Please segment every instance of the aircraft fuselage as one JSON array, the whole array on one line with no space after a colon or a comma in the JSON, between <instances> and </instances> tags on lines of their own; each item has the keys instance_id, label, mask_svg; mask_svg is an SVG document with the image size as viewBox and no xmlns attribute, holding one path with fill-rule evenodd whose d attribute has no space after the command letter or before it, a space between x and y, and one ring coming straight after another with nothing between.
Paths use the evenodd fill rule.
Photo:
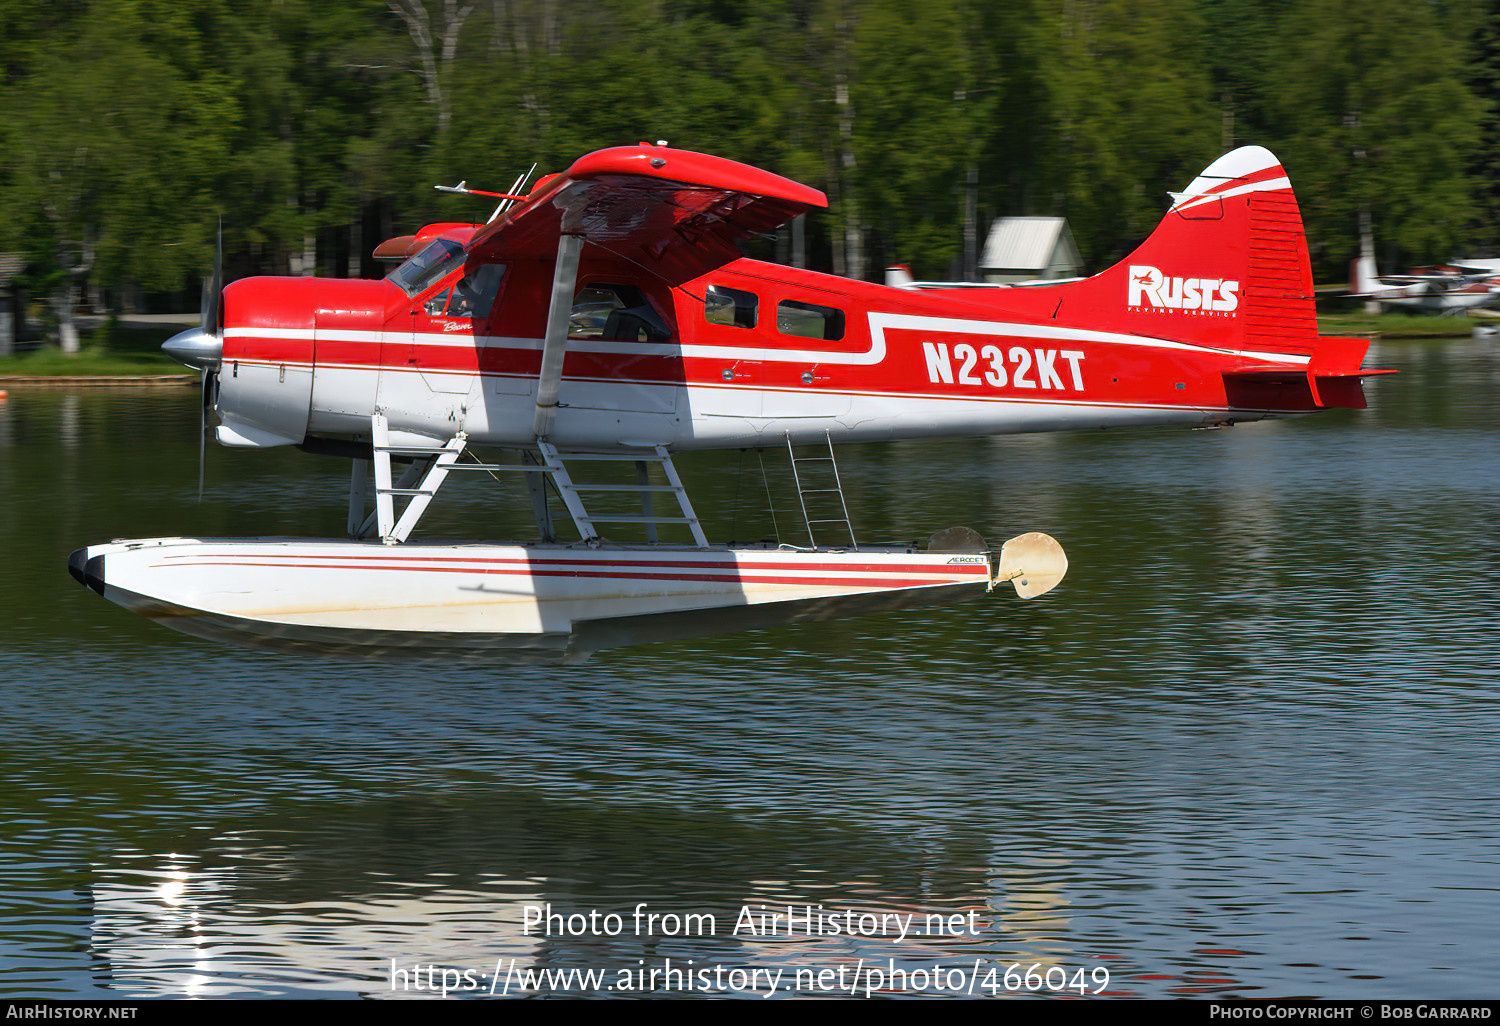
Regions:
<instances>
[{"instance_id":1,"label":"aircraft fuselage","mask_svg":"<svg viewBox=\"0 0 1500 1026\"><path fill-rule=\"evenodd\" d=\"M580 267L553 438L561 444L665 445L675 449L755 446L834 437L855 440L1239 420L1313 409L1306 388L1293 383L1258 390L1253 406L1235 399L1223 373L1248 364L1283 363L1291 374L1306 373L1307 355L1182 342L1143 331L1104 331L1038 315L1063 297L1063 286L959 294L914 292L741 259L674 289L613 260L586 257ZM388 280L246 279L226 287L220 395L227 444L288 444L313 436L367 438L372 410L382 409L394 432L441 438L463 430L475 444L529 445L552 268L543 261L505 264L489 314L453 311L462 265L411 294ZM1142 323L1230 316L1211 310L1155 309L1143 303Z\"/></svg>"}]
</instances>

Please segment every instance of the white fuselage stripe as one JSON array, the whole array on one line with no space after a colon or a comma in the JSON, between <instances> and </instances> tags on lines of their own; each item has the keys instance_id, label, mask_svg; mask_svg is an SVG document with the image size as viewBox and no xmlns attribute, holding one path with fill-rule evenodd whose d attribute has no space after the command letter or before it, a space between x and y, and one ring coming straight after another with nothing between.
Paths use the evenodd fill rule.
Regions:
<instances>
[{"instance_id":1,"label":"white fuselage stripe","mask_svg":"<svg viewBox=\"0 0 1500 1026\"><path fill-rule=\"evenodd\" d=\"M1247 350L1221 349L1149 336L1045 325L964 319L919 315L870 312L868 316L872 345L864 352L845 352L686 344L568 340L568 350L583 353L756 360L776 362L812 362L839 365L874 365L883 361L887 352L886 329L923 330L1009 338L1096 343L1219 354L1263 361L1306 365L1311 359L1306 355ZM492 348L540 351L542 340L516 337L317 329L319 340L373 344L410 344L459 348ZM307 329L270 329L234 328L225 330L225 338L307 339Z\"/></svg>"}]
</instances>

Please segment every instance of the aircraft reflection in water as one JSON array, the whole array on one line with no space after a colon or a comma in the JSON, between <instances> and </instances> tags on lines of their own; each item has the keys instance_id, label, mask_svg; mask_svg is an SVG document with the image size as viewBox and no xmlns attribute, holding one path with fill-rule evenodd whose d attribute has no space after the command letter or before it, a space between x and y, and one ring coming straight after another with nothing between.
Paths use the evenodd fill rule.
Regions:
<instances>
[{"instance_id":1,"label":"aircraft reflection in water","mask_svg":"<svg viewBox=\"0 0 1500 1026\"><path fill-rule=\"evenodd\" d=\"M1159 229L1127 260L1091 278L1036 286L893 288L739 258L736 243L827 203L822 193L766 172L706 155L645 144L598 151L502 202L487 224L434 224L376 250L406 258L384 281L250 278L211 290L202 324L164 347L203 374L204 404L219 415L218 442L244 448L291 446L352 460L347 541L148 539L93 546L71 555L72 574L108 599L189 634L275 647L470 658L579 659L600 648L652 639L967 598L1009 580L1023 598L1049 591L1067 570L1062 549L1047 535L1024 534L995 553L971 530L939 531L923 551L858 545L833 456L836 442L1164 424L1209 425L1365 405L1360 380L1365 340L1318 337L1301 218L1284 171L1266 149L1242 148L1219 159L1179 194ZM709 543L672 461L683 449L788 448L809 544L726 546ZM526 544L415 544L407 540L448 475L458 471L517 472L530 493L540 541ZM478 444L520 450L518 463L476 462L467 451ZM579 538L561 540L549 499L559 500ZM624 469L607 480L574 477L583 466ZM635 544L606 538L604 529L641 531ZM817 444L816 459L793 448Z\"/></svg>"},{"instance_id":2,"label":"aircraft reflection in water","mask_svg":"<svg viewBox=\"0 0 1500 1026\"><path fill-rule=\"evenodd\" d=\"M611 809L582 833L560 810L541 803L501 801L493 821L462 805L418 814L425 829L396 837L372 808L321 809L305 823L283 820L222 836L202 849L165 855L119 850L92 871L88 944L115 994L161 997L348 996L490 996L530 994L714 993L829 994L841 974L847 986L892 986L891 968L927 975L930 984L899 989L941 994L952 988L930 983L933 966L1040 964L1083 968L1086 991L1096 991L1100 964L1071 934L1057 864L1040 873L1012 866L1001 884L983 871L981 854L959 848L950 855L970 872L945 871L939 889L923 856L894 856L869 839L807 825L800 836L820 855L819 899L815 900L776 863L777 833L724 816L706 826L696 816L664 821L681 836L732 837L713 857L696 859L698 897L609 900L622 870L628 880L660 868L660 852L630 847L639 840L637 820ZM568 850L568 864L552 878L536 875L538 850ZM565 823L557 832L516 824ZM890 921L911 925L904 936Z\"/></svg>"}]
</instances>

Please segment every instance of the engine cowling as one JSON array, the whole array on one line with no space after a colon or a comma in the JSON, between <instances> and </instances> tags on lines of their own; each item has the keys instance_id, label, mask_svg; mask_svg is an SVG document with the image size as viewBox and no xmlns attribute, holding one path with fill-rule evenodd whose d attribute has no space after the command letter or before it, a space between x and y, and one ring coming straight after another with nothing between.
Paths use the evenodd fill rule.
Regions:
<instances>
[{"instance_id":1,"label":"engine cowling","mask_svg":"<svg viewBox=\"0 0 1500 1026\"><path fill-rule=\"evenodd\" d=\"M349 335L347 319L358 313L369 345L378 352L380 329L390 298L399 291L384 281L275 277L256 277L233 282L223 290L223 349L219 372L217 441L227 446L260 448L303 443L311 427L318 428L320 407L367 424L373 406L375 373L358 375L370 384L357 395L345 396L317 386L319 357L318 329L333 321ZM362 343L331 339L323 348L336 349Z\"/></svg>"},{"instance_id":2,"label":"engine cowling","mask_svg":"<svg viewBox=\"0 0 1500 1026\"><path fill-rule=\"evenodd\" d=\"M236 281L223 288L223 351L220 364L217 408L221 421L215 435L220 444L236 447L266 447L301 443L305 438L309 415L314 363L314 314L318 281L314 279L256 277Z\"/></svg>"}]
</instances>

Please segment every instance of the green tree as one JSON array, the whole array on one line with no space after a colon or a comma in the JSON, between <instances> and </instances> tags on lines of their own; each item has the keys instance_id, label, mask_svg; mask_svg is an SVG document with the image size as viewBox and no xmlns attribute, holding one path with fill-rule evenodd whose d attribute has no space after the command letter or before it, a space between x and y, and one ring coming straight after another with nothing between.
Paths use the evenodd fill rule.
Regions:
<instances>
[{"instance_id":1,"label":"green tree","mask_svg":"<svg viewBox=\"0 0 1500 1026\"><path fill-rule=\"evenodd\" d=\"M966 0L939 0L918 6L896 0L875 0L861 5L855 40L856 79L849 90L857 117L852 132L858 165L851 181L858 187L862 216L870 228L875 271L886 262L909 261L920 277L940 277L953 273L962 240L964 188L968 171L975 167L996 106L997 90L993 81L981 84L979 56L983 48L974 46L975 18Z\"/></svg>"},{"instance_id":2,"label":"green tree","mask_svg":"<svg viewBox=\"0 0 1500 1026\"><path fill-rule=\"evenodd\" d=\"M1500 4L1486 3L1482 15L1476 18L1477 27L1473 35L1473 57L1471 67L1471 89L1485 106L1480 126L1481 139L1471 170L1471 177L1476 184L1476 203L1474 241L1491 253L1500 252Z\"/></svg>"},{"instance_id":3,"label":"green tree","mask_svg":"<svg viewBox=\"0 0 1500 1026\"><path fill-rule=\"evenodd\" d=\"M1038 105L1042 128L1029 143L1038 150L1027 183L1027 208L1021 213L1066 215L1087 265L1095 269L1124 255L1156 227L1167 206L1166 190L1182 187L1220 151L1220 116L1199 43L1202 28L1196 6L1187 0L1165 0L1145 6L1122 0L1071 0L1060 5L1040 4L1013 12L1011 26L1034 59L1025 92Z\"/></svg>"},{"instance_id":4,"label":"green tree","mask_svg":"<svg viewBox=\"0 0 1500 1026\"><path fill-rule=\"evenodd\" d=\"M1477 145L1484 108L1469 86L1466 47L1472 25L1465 19L1445 22L1443 5L1401 3L1396 0L1308 0L1288 12L1279 29L1284 58L1269 88L1281 137L1277 149L1292 176L1315 249L1325 267L1342 267L1357 253L1357 224L1361 211L1369 211L1376 238L1388 254L1398 250L1407 263L1449 259L1460 244L1473 211L1474 189L1468 174Z\"/></svg>"},{"instance_id":5,"label":"green tree","mask_svg":"<svg viewBox=\"0 0 1500 1026\"><path fill-rule=\"evenodd\" d=\"M7 86L4 101L11 183L2 202L12 231L50 283L63 347L77 348L71 313L85 282L133 280L152 288L178 288L189 269L206 266L204 219L214 214L217 179L239 109L229 80L219 69L196 19L214 6L132 0L63 10L32 45L36 48L30 67Z\"/></svg>"},{"instance_id":6,"label":"green tree","mask_svg":"<svg viewBox=\"0 0 1500 1026\"><path fill-rule=\"evenodd\" d=\"M1266 145L1271 137L1271 115L1267 93L1277 80L1284 53L1279 32L1280 22L1295 0L1199 0L1199 45L1219 103L1222 149L1248 144Z\"/></svg>"}]
</instances>

